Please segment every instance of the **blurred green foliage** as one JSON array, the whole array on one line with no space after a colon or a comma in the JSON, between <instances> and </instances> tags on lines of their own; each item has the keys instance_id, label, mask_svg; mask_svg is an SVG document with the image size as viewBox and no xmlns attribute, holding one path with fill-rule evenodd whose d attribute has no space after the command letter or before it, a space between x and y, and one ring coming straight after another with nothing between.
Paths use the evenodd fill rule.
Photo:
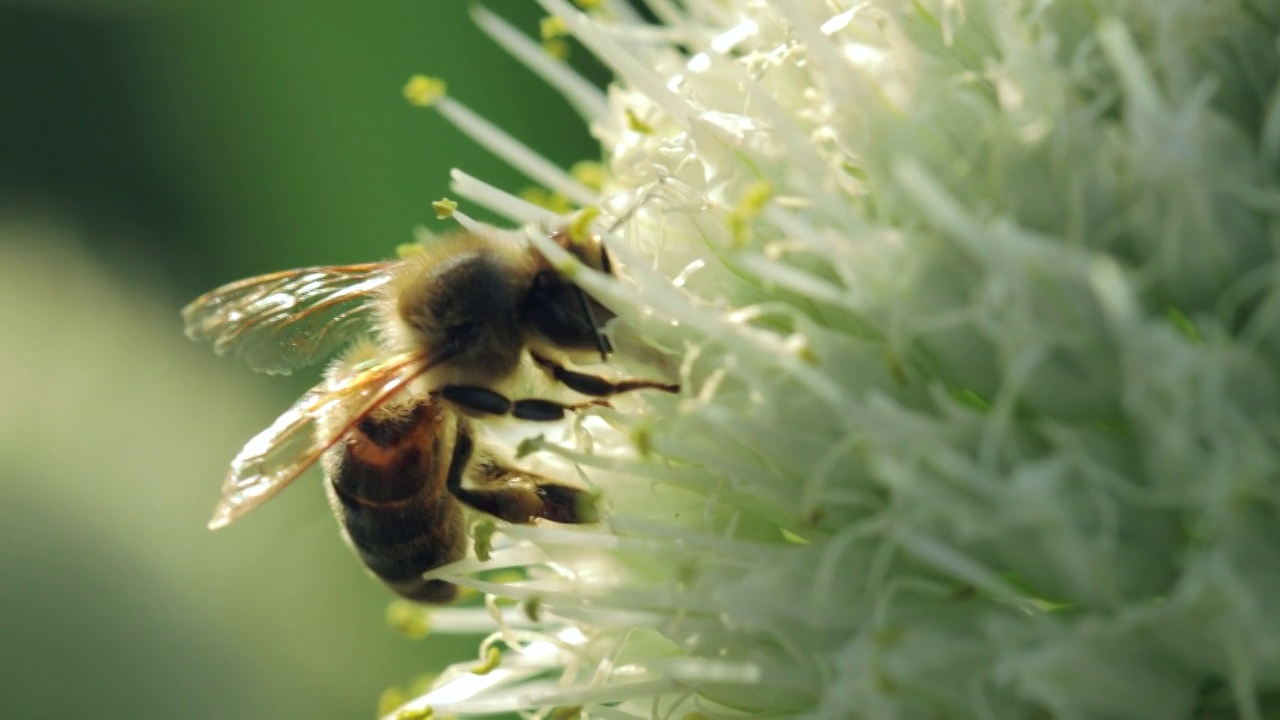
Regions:
<instances>
[{"instance_id":1,"label":"blurred green foliage","mask_svg":"<svg viewBox=\"0 0 1280 720\"><path fill-rule=\"evenodd\" d=\"M0 330L0 452L4 641L0 657L0 715L6 717L371 718L381 689L475 652L472 639L433 636L415 644L390 632L381 618L389 597L342 546L314 475L247 520L215 535L203 529L226 464L242 442L272 419L316 374L264 378L183 339L177 311L187 299L222 282L283 267L368 260L387 255L418 223L437 228L429 202L448 193L448 168L456 166L512 191L529 182L477 148L432 113L407 107L399 88L414 71L441 75L457 97L562 165L599 154L582 124L561 100L472 27L463 1L385 0L375 3L320 3L303 0L235 3L210 0L29 0L0 7ZM535 35L538 13L534 3L491 2L492 8Z\"/></svg>"}]
</instances>

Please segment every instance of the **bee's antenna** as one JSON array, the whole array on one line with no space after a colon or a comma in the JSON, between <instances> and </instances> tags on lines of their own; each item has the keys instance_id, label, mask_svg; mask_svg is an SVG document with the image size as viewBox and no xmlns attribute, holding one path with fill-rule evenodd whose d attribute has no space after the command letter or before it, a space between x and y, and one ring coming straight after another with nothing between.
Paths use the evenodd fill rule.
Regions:
<instances>
[{"instance_id":1,"label":"bee's antenna","mask_svg":"<svg viewBox=\"0 0 1280 720\"><path fill-rule=\"evenodd\" d=\"M607 362L608 353L613 350L610 342L601 330L599 325L591 308L590 302L585 292L580 288L576 288L576 292L580 308L591 325L595 335L596 345L601 357L601 362Z\"/></svg>"},{"instance_id":2,"label":"bee's antenna","mask_svg":"<svg viewBox=\"0 0 1280 720\"><path fill-rule=\"evenodd\" d=\"M600 258L601 272L608 275L613 275L612 262L606 247L604 245L602 240L600 243Z\"/></svg>"}]
</instances>

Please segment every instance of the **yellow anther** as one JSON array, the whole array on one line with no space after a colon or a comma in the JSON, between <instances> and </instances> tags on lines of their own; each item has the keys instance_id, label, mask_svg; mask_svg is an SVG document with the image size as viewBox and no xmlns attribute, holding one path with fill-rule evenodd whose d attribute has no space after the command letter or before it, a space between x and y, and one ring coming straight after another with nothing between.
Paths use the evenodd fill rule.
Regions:
<instances>
[{"instance_id":1,"label":"yellow anther","mask_svg":"<svg viewBox=\"0 0 1280 720\"><path fill-rule=\"evenodd\" d=\"M736 211L731 211L726 218L726 223L729 230L731 247L738 249L745 247L748 243L751 237L749 220Z\"/></svg>"},{"instance_id":2,"label":"yellow anther","mask_svg":"<svg viewBox=\"0 0 1280 720\"><path fill-rule=\"evenodd\" d=\"M566 197L559 193L552 193L550 196L548 209L557 214L563 215L567 214L573 210L573 203Z\"/></svg>"},{"instance_id":3,"label":"yellow anther","mask_svg":"<svg viewBox=\"0 0 1280 720\"><path fill-rule=\"evenodd\" d=\"M579 182L593 190L601 190L608 176L606 169L601 162L585 160L575 163L570 169L570 174Z\"/></svg>"},{"instance_id":4,"label":"yellow anther","mask_svg":"<svg viewBox=\"0 0 1280 720\"><path fill-rule=\"evenodd\" d=\"M773 187L764 181L757 181L746 188L736 207L729 212L727 223L730 231L732 246L738 249L745 246L751 241L751 222L767 205L773 196Z\"/></svg>"},{"instance_id":5,"label":"yellow anther","mask_svg":"<svg viewBox=\"0 0 1280 720\"><path fill-rule=\"evenodd\" d=\"M762 180L751 184L744 192L739 204L739 210L755 215L759 213L773 197L775 189L768 183Z\"/></svg>"},{"instance_id":6,"label":"yellow anther","mask_svg":"<svg viewBox=\"0 0 1280 720\"><path fill-rule=\"evenodd\" d=\"M478 675L485 675L497 668L501 661L501 652L495 647L490 646L485 659L471 668L472 673Z\"/></svg>"},{"instance_id":7,"label":"yellow anther","mask_svg":"<svg viewBox=\"0 0 1280 720\"><path fill-rule=\"evenodd\" d=\"M533 595L526 598L521 604L522 609L526 617L532 622L539 622L541 617L542 597L537 595Z\"/></svg>"},{"instance_id":8,"label":"yellow anther","mask_svg":"<svg viewBox=\"0 0 1280 720\"><path fill-rule=\"evenodd\" d=\"M425 249L421 243L417 242L401 243L395 249L396 256L401 259L409 258L418 254L422 253Z\"/></svg>"},{"instance_id":9,"label":"yellow anther","mask_svg":"<svg viewBox=\"0 0 1280 720\"><path fill-rule=\"evenodd\" d=\"M651 455L653 451L652 438L651 432L649 428L644 426L638 426L631 431L630 438L632 443L641 457L647 457Z\"/></svg>"},{"instance_id":10,"label":"yellow anther","mask_svg":"<svg viewBox=\"0 0 1280 720\"><path fill-rule=\"evenodd\" d=\"M395 600L388 605L385 615L386 622L394 629L409 638L416 640L424 638L430 633L430 628L428 612L421 607L404 600Z\"/></svg>"},{"instance_id":11,"label":"yellow anther","mask_svg":"<svg viewBox=\"0 0 1280 720\"><path fill-rule=\"evenodd\" d=\"M528 575L522 570L513 568L493 572L487 576L488 581L495 584L511 584L524 581L528 579ZM499 598L499 600L505 600L509 598Z\"/></svg>"},{"instance_id":12,"label":"yellow anther","mask_svg":"<svg viewBox=\"0 0 1280 720\"><path fill-rule=\"evenodd\" d=\"M537 206L561 215L566 214L572 210L572 203L564 196L558 193L552 193L538 186L529 186L521 190L516 194L523 200Z\"/></svg>"},{"instance_id":13,"label":"yellow anther","mask_svg":"<svg viewBox=\"0 0 1280 720\"><path fill-rule=\"evenodd\" d=\"M391 713L408 701L409 697L405 691L397 687L392 687L387 689L379 696L377 708L377 716L381 718Z\"/></svg>"},{"instance_id":14,"label":"yellow anther","mask_svg":"<svg viewBox=\"0 0 1280 720\"><path fill-rule=\"evenodd\" d=\"M430 107L446 94L447 86L443 80L419 74L412 76L403 88L403 95L410 104L421 107Z\"/></svg>"},{"instance_id":15,"label":"yellow anther","mask_svg":"<svg viewBox=\"0 0 1280 720\"><path fill-rule=\"evenodd\" d=\"M567 60L570 54L570 44L561 39L549 39L542 42L542 47L545 53L554 59L562 61Z\"/></svg>"},{"instance_id":16,"label":"yellow anther","mask_svg":"<svg viewBox=\"0 0 1280 720\"><path fill-rule=\"evenodd\" d=\"M401 710L395 715L396 720L428 720L433 717L433 711L430 707L417 709L407 709Z\"/></svg>"},{"instance_id":17,"label":"yellow anther","mask_svg":"<svg viewBox=\"0 0 1280 720\"><path fill-rule=\"evenodd\" d=\"M515 453L516 459L522 458L532 453L542 450L546 446L545 437L541 434L533 437L523 439L518 443Z\"/></svg>"},{"instance_id":18,"label":"yellow anther","mask_svg":"<svg viewBox=\"0 0 1280 720\"><path fill-rule=\"evenodd\" d=\"M434 209L437 219L442 220L451 217L458 206L457 202L447 198L443 198L432 203L432 208Z\"/></svg>"},{"instance_id":19,"label":"yellow anther","mask_svg":"<svg viewBox=\"0 0 1280 720\"><path fill-rule=\"evenodd\" d=\"M639 118L630 108L625 110L625 115L629 129L640 134L651 135L654 131L653 127Z\"/></svg>"},{"instance_id":20,"label":"yellow anther","mask_svg":"<svg viewBox=\"0 0 1280 720\"><path fill-rule=\"evenodd\" d=\"M491 520L485 519L476 523L473 530L473 539L476 556L481 562L487 562L491 557L493 547L492 540L493 536L496 531L496 524Z\"/></svg>"},{"instance_id":21,"label":"yellow anther","mask_svg":"<svg viewBox=\"0 0 1280 720\"><path fill-rule=\"evenodd\" d=\"M569 31L568 27L562 18L555 16L548 16L541 18L539 27L541 40L545 41L565 36Z\"/></svg>"},{"instance_id":22,"label":"yellow anther","mask_svg":"<svg viewBox=\"0 0 1280 720\"><path fill-rule=\"evenodd\" d=\"M520 199L542 208L547 208L550 201L550 193L543 188L538 186L529 186L518 190L517 195Z\"/></svg>"},{"instance_id":23,"label":"yellow anther","mask_svg":"<svg viewBox=\"0 0 1280 720\"><path fill-rule=\"evenodd\" d=\"M568 226L568 230L571 241L577 245L582 245L591 237L590 226L593 221L600 213L599 209L593 206L583 208L583 209L576 214Z\"/></svg>"}]
</instances>

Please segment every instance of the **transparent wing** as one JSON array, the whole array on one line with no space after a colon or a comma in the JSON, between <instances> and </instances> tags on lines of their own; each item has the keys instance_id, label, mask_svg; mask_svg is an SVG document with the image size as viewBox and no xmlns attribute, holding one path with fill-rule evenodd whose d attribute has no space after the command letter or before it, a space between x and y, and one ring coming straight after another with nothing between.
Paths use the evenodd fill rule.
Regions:
<instances>
[{"instance_id":1,"label":"transparent wing","mask_svg":"<svg viewBox=\"0 0 1280 720\"><path fill-rule=\"evenodd\" d=\"M274 496L312 465L367 415L394 396L430 366L420 355L400 354L357 369L344 377L326 380L305 394L269 427L250 440L234 459L222 488L221 499L208 526L211 530L221 528Z\"/></svg>"},{"instance_id":2,"label":"transparent wing","mask_svg":"<svg viewBox=\"0 0 1280 720\"><path fill-rule=\"evenodd\" d=\"M390 262L342 266L316 267L289 270L245 279L222 286L194 300L182 310L187 337L211 342L218 355L229 353L243 359L255 370L282 374L324 358L339 349L356 330L365 327L378 292L390 279Z\"/></svg>"}]
</instances>

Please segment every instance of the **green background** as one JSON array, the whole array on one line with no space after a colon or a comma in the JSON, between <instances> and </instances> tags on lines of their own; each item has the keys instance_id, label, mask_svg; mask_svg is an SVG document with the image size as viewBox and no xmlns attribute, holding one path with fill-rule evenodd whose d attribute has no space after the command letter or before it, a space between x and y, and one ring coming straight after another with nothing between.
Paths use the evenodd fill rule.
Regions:
<instances>
[{"instance_id":1,"label":"green background","mask_svg":"<svg viewBox=\"0 0 1280 720\"><path fill-rule=\"evenodd\" d=\"M177 310L194 295L231 279L292 266L357 262L384 257L420 223L438 229L429 202L448 193L448 169L455 166L512 191L529 181L479 149L431 112L406 106L399 91L410 73L425 72L447 78L452 94L563 166L600 153L577 117L554 93L473 28L464 2L429 0L325 3L314 0L0 0L0 434L2 621L0 716L7 718L371 718L382 689L474 653L474 638L439 636L413 642L387 629L382 617L389 597L341 544L314 472L268 506L218 534L204 529L229 457L316 378L316 369L285 378L258 375L183 338ZM532 2L495 2L489 6L532 35L540 13ZM582 69L600 81L598 66Z\"/></svg>"}]
</instances>

